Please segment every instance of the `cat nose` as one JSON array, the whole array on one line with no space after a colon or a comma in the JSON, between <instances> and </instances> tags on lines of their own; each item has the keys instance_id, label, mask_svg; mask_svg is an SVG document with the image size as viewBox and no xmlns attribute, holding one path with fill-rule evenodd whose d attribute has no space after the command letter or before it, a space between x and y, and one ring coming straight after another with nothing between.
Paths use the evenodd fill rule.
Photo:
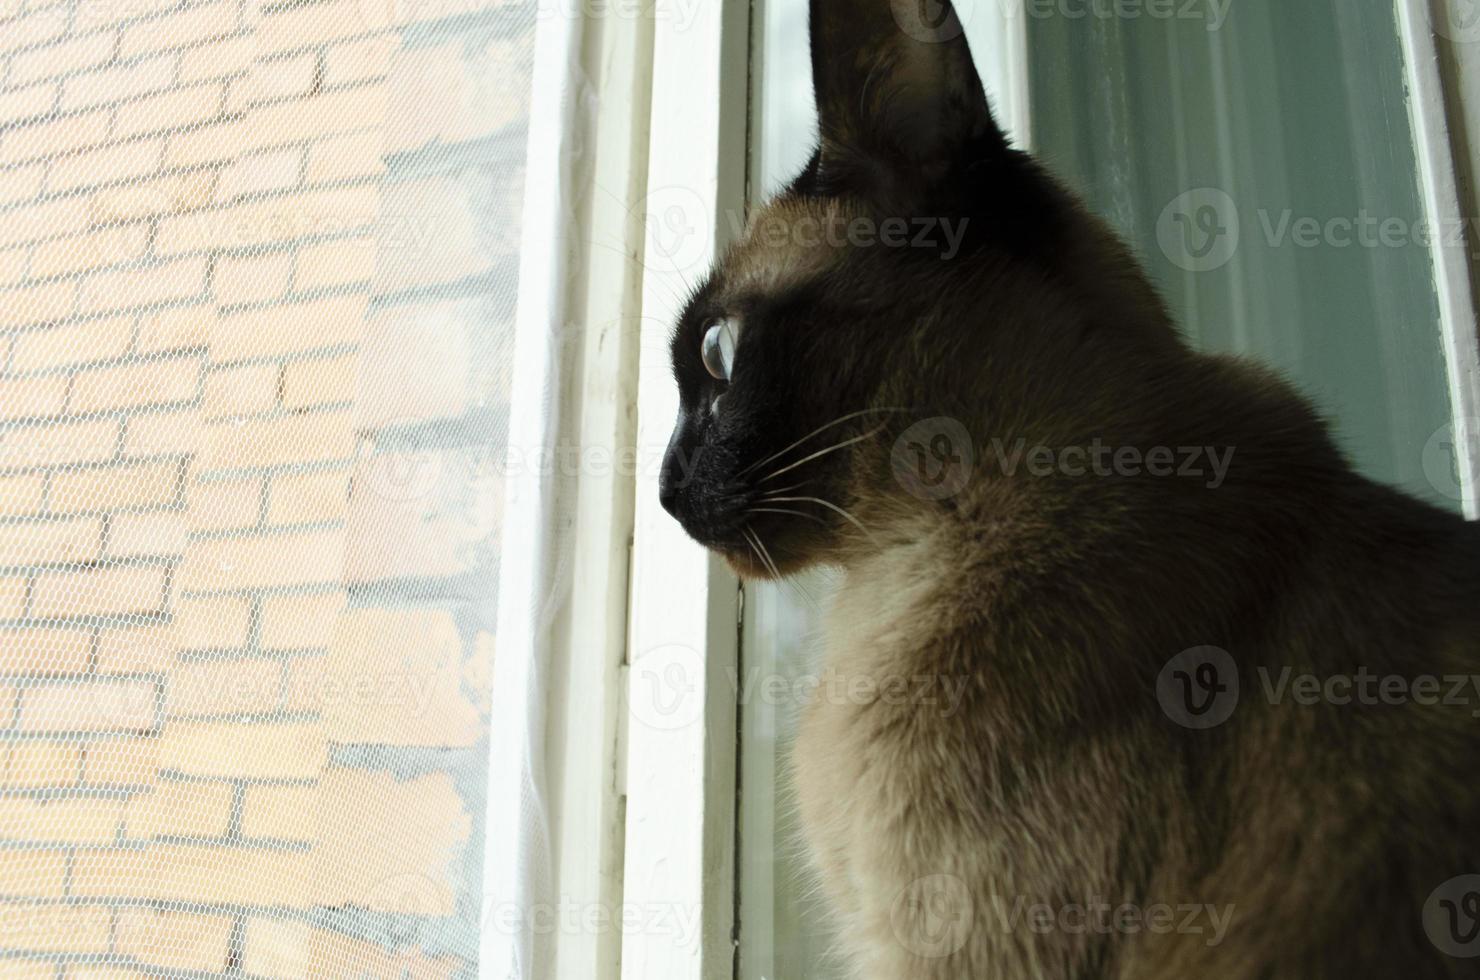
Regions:
<instances>
[{"instance_id":1,"label":"cat nose","mask_svg":"<svg viewBox=\"0 0 1480 980\"><path fill-rule=\"evenodd\" d=\"M683 427L681 419L679 424L675 429L664 457L659 476L659 501L665 511L676 518L679 516L677 511L680 485L679 462L678 457L682 444Z\"/></svg>"}]
</instances>

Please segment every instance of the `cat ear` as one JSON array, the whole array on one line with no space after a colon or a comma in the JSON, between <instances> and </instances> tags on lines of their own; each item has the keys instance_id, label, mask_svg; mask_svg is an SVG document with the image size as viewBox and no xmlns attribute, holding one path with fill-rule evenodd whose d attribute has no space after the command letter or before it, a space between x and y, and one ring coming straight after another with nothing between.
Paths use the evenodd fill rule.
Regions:
<instances>
[{"instance_id":1,"label":"cat ear","mask_svg":"<svg viewBox=\"0 0 1480 980\"><path fill-rule=\"evenodd\" d=\"M884 165L932 173L943 171L966 156L1006 149L1006 140L995 123L959 19L950 0L810 0L813 76L821 125L823 174L843 168Z\"/></svg>"}]
</instances>

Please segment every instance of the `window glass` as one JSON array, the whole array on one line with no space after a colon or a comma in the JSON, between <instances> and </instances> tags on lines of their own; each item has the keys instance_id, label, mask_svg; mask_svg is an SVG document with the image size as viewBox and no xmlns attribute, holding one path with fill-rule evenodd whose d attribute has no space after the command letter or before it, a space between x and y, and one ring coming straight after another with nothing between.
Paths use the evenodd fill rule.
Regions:
<instances>
[{"instance_id":1,"label":"window glass","mask_svg":"<svg viewBox=\"0 0 1480 980\"><path fill-rule=\"evenodd\" d=\"M1334 421L1342 444L1365 474L1458 509L1452 483L1426 478L1422 450L1450 418L1450 401L1429 245L1431 236L1461 233L1463 227L1430 228L1425 219L1407 103L1401 43L1391 3L1245 1L1223 4L1206 0L1155 18L1148 3L1141 17L1028 16L1034 142L1039 155L1132 243L1191 339L1204 349L1251 355L1291 376Z\"/></svg>"},{"instance_id":2,"label":"window glass","mask_svg":"<svg viewBox=\"0 0 1480 980\"><path fill-rule=\"evenodd\" d=\"M1035 151L1132 243L1190 339L1200 348L1248 355L1287 373L1334 419L1342 443L1365 473L1446 506L1459 507L1454 483L1425 477L1424 450L1451 412L1428 237L1458 231L1425 226L1407 105L1401 45L1391 4L1264 0L1120 5L1059 0L1028 4L1029 69ZM819 672L818 613L832 582L819 573L792 585L748 585L738 689L742 701L740 841L740 977L744 980L830 980L847 975L831 954L830 937L797 825L787 766L802 700L797 683ZM756 58L752 167L755 197L782 185L806 161L814 128L804 0L766 0L760 11ZM960 3L977 55L997 48L979 42L995 0ZM1143 12L1139 17L1096 17L1100 9Z\"/></svg>"}]
</instances>

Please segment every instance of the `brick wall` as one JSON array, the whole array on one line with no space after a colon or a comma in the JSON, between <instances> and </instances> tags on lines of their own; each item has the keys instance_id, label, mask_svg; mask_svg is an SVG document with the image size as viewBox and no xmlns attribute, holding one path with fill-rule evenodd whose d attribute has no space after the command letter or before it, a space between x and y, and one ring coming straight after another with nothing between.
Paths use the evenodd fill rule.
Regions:
<instances>
[{"instance_id":1,"label":"brick wall","mask_svg":"<svg viewBox=\"0 0 1480 980\"><path fill-rule=\"evenodd\" d=\"M472 976L477 947L481 823L506 393L532 5L514 2L346 0L312 3L0 0L0 978Z\"/></svg>"}]
</instances>

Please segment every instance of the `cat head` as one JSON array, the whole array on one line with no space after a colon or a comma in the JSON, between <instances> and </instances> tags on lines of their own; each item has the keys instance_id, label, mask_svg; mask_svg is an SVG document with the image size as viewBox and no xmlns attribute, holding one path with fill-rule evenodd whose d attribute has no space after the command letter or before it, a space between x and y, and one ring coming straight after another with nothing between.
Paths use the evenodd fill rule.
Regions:
<instances>
[{"instance_id":1,"label":"cat head","mask_svg":"<svg viewBox=\"0 0 1480 980\"><path fill-rule=\"evenodd\" d=\"M934 417L977 418L1005 386L988 374L1025 343L1035 358L1052 356L1039 328L1105 302L1155 302L1133 272L1121 290L1106 263L1134 268L1115 245L1030 159L1013 148L994 118L957 16L950 4L912 0L811 0L812 56L821 141L809 164L787 189L749 215L747 226L688 301L674 333L671 353L682 404L660 479L662 504L696 541L719 552L743 575L768 577L820 562L839 562L871 535L863 511L876 511L904 491L890 463L892 443L911 425Z\"/></svg>"}]
</instances>

